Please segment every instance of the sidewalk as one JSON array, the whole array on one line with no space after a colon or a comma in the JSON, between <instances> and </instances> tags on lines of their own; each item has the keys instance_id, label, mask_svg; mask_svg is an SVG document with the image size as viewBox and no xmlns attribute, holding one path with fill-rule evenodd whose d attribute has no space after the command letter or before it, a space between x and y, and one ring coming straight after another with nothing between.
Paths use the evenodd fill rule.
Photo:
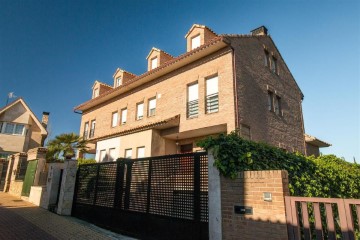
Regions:
<instances>
[{"instance_id":1,"label":"sidewalk","mask_svg":"<svg viewBox=\"0 0 360 240\"><path fill-rule=\"evenodd\" d=\"M123 236L100 228L88 223L72 217L60 216L13 196L6 193L0 192L0 240L10 240L14 239L19 240L39 240L74 239L99 240L119 239L124 240L133 240L133 238Z\"/></svg>"}]
</instances>

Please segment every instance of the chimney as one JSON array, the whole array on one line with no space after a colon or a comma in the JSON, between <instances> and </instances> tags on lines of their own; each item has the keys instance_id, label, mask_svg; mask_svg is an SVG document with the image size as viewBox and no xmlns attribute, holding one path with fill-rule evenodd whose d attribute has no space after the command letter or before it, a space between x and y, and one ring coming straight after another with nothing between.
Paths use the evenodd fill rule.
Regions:
<instances>
[{"instance_id":1,"label":"chimney","mask_svg":"<svg viewBox=\"0 0 360 240\"><path fill-rule=\"evenodd\" d=\"M42 124L45 129L47 128L49 116L50 113L48 112L43 112L42 120Z\"/></svg>"},{"instance_id":2,"label":"chimney","mask_svg":"<svg viewBox=\"0 0 360 240\"><path fill-rule=\"evenodd\" d=\"M251 34L254 35L261 35L259 36L267 35L268 31L268 30L265 26L261 26L251 31Z\"/></svg>"}]
</instances>

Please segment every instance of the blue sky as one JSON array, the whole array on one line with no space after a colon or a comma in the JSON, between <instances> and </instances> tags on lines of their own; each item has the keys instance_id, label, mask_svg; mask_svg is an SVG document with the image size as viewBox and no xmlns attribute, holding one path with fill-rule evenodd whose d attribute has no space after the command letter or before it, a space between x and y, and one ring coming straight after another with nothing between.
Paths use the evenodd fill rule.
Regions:
<instances>
[{"instance_id":1,"label":"blue sky","mask_svg":"<svg viewBox=\"0 0 360 240\"><path fill-rule=\"evenodd\" d=\"M97 80L112 84L112 76L118 66L136 74L140 74L146 71L147 63L145 58L153 46L166 51L175 56L182 54L187 50L184 36L194 22L206 25L218 33L247 33L258 26L265 25L277 46L304 94L303 109L306 132L334 145L321 151L326 154L333 153L350 161L355 157L360 162L359 124L360 96L359 82L360 78L360 1L265 1L128 1L80 1L0 0L0 107L4 105L9 91L24 98L36 115L40 118L42 111L50 111L50 138L65 132L79 132L80 115L73 113L73 107L90 99L92 83Z\"/></svg>"}]
</instances>

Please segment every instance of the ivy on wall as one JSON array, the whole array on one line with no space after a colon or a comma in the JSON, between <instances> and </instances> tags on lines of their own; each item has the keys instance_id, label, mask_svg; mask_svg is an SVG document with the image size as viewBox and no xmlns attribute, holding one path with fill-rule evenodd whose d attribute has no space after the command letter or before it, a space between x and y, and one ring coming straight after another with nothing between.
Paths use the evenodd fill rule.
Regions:
<instances>
[{"instance_id":1,"label":"ivy on wall","mask_svg":"<svg viewBox=\"0 0 360 240\"><path fill-rule=\"evenodd\" d=\"M207 150L212 150L215 160L214 166L218 168L221 175L235 179L239 171L254 170L287 170L289 175L289 188L292 196L316 197L360 198L360 165L355 163L350 163L333 155L328 155L317 157L306 157L298 153L290 153L263 143L258 143L245 140L239 137L238 133L235 131L229 134L221 134L216 137L209 137L198 142L197 145Z\"/></svg>"}]
</instances>

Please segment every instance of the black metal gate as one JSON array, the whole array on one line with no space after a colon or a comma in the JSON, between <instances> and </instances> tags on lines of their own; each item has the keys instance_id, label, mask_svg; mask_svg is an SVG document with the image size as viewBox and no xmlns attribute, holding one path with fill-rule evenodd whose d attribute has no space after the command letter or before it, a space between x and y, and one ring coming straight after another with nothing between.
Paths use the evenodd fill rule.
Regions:
<instances>
[{"instance_id":1,"label":"black metal gate","mask_svg":"<svg viewBox=\"0 0 360 240\"><path fill-rule=\"evenodd\" d=\"M81 165L78 170L72 215L113 231L144 239L208 239L208 170L207 153L197 153L181 154L130 160L132 159L119 159L115 162Z\"/></svg>"}]
</instances>

